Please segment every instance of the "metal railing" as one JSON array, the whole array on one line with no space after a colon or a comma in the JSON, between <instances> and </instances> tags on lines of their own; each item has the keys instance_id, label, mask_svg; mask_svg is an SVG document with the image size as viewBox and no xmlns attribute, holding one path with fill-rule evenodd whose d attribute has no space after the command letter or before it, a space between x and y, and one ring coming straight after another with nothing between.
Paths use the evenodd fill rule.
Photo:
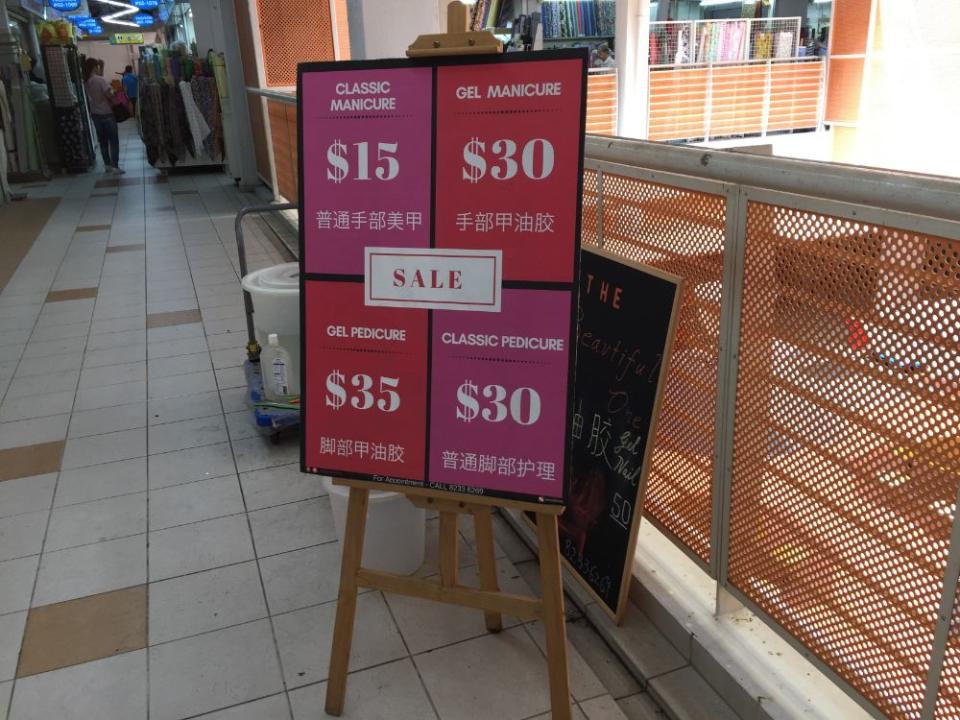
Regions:
<instances>
[{"instance_id":1,"label":"metal railing","mask_svg":"<svg viewBox=\"0 0 960 720\"><path fill-rule=\"evenodd\" d=\"M680 274L687 280L675 350L665 393L645 507L645 512L716 579L720 594L734 597L762 617L878 718L954 718L960 716L960 642L957 588L960 575L960 523L956 511L960 481L960 359L956 337L960 317L960 182L826 164L628 141L587 138L587 188L600 188L590 200L582 241L600 243L609 251Z\"/></svg>"},{"instance_id":2,"label":"metal railing","mask_svg":"<svg viewBox=\"0 0 960 720\"><path fill-rule=\"evenodd\" d=\"M686 280L674 354L665 390L644 507L645 517L656 524L716 581L719 596L731 596L755 612L878 718L960 718L960 519L956 513L960 475L960 213L958 180L596 136L587 136L581 241L680 275ZM285 95L269 99L287 106L296 100Z\"/></svg>"},{"instance_id":3,"label":"metal railing","mask_svg":"<svg viewBox=\"0 0 960 720\"><path fill-rule=\"evenodd\" d=\"M788 59L799 56L800 29L802 21L800 17L761 19L735 19L651 22L649 33L649 63L650 67L681 66L691 64L716 64L745 62L751 60Z\"/></svg>"}]
</instances>

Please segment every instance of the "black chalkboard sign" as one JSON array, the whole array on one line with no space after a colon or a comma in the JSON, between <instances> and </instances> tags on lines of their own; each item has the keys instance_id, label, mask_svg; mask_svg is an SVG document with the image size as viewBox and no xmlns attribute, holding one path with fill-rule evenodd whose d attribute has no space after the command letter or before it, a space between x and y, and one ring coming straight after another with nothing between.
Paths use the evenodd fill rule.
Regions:
<instances>
[{"instance_id":1,"label":"black chalkboard sign","mask_svg":"<svg viewBox=\"0 0 960 720\"><path fill-rule=\"evenodd\" d=\"M560 550L569 567L618 623L625 609L660 399L666 375L680 298L681 279L604 253L583 248L581 269L580 324L577 359L572 447L573 473L569 503L560 518Z\"/></svg>"}]
</instances>

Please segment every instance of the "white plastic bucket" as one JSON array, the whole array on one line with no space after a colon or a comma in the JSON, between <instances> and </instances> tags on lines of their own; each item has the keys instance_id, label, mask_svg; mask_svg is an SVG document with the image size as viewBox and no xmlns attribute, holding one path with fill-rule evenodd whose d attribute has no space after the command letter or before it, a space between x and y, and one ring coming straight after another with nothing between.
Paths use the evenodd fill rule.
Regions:
<instances>
[{"instance_id":1,"label":"white plastic bucket","mask_svg":"<svg viewBox=\"0 0 960 720\"><path fill-rule=\"evenodd\" d=\"M376 490L370 490L364 540L363 565L368 568L405 575L410 575L417 571L424 562L425 546L425 509L415 507L403 494ZM348 503L349 488L333 485L331 477L323 477L323 484L330 497L335 526L339 539L343 541Z\"/></svg>"},{"instance_id":2,"label":"white plastic bucket","mask_svg":"<svg viewBox=\"0 0 960 720\"><path fill-rule=\"evenodd\" d=\"M280 344L290 353L291 361L288 378L292 395L300 393L299 267L297 263L288 263L270 267L250 273L242 279L242 287L251 294L254 310L253 319L256 337L262 348L266 348L269 334L276 333Z\"/></svg>"}]
</instances>

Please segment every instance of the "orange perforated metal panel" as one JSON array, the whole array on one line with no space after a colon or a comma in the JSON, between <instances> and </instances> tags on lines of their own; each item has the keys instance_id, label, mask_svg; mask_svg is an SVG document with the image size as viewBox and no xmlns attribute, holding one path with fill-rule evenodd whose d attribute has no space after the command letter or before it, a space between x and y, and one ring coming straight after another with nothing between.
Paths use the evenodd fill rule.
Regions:
<instances>
[{"instance_id":1,"label":"orange perforated metal panel","mask_svg":"<svg viewBox=\"0 0 960 720\"><path fill-rule=\"evenodd\" d=\"M295 0L257 0L257 17L259 25L264 70L267 87L292 86L296 84L296 67L299 62L335 60L334 42L329 3L325 0L306 2Z\"/></svg>"},{"instance_id":2,"label":"orange perforated metal panel","mask_svg":"<svg viewBox=\"0 0 960 720\"><path fill-rule=\"evenodd\" d=\"M598 228L599 204L597 173L588 169L584 169L583 176L582 211L581 230L581 243L593 246L597 246L599 242Z\"/></svg>"},{"instance_id":3,"label":"orange perforated metal panel","mask_svg":"<svg viewBox=\"0 0 960 720\"><path fill-rule=\"evenodd\" d=\"M855 123L858 119L865 61L861 58L832 58L829 67L825 113L824 121L828 123L835 122Z\"/></svg>"},{"instance_id":4,"label":"orange perforated metal panel","mask_svg":"<svg viewBox=\"0 0 960 720\"><path fill-rule=\"evenodd\" d=\"M277 180L277 192L287 199L296 202L298 197L297 129L296 124L296 107L288 104L275 101L267 101Z\"/></svg>"},{"instance_id":5,"label":"orange perforated metal panel","mask_svg":"<svg viewBox=\"0 0 960 720\"><path fill-rule=\"evenodd\" d=\"M603 231L606 250L683 277L685 283L669 375L665 384L644 510L704 562L710 562L710 543L721 287L724 251L725 197L604 173L603 180Z\"/></svg>"},{"instance_id":6,"label":"orange perforated metal panel","mask_svg":"<svg viewBox=\"0 0 960 720\"><path fill-rule=\"evenodd\" d=\"M960 470L960 366L957 335L960 324L960 242L771 204L748 202L732 469L728 580L889 718L919 718L930 657Z\"/></svg>"},{"instance_id":7,"label":"orange perforated metal panel","mask_svg":"<svg viewBox=\"0 0 960 720\"><path fill-rule=\"evenodd\" d=\"M830 47L831 55L839 55L862 54L866 52L872 4L874 0L836 0L833 4L833 16L830 29L831 34Z\"/></svg>"}]
</instances>

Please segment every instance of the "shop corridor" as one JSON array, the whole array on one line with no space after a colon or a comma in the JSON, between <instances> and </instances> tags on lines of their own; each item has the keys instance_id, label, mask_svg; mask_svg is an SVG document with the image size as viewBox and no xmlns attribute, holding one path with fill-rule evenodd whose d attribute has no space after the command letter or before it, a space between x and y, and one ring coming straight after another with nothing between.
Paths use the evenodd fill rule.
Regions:
<instances>
[{"instance_id":1,"label":"shop corridor","mask_svg":"<svg viewBox=\"0 0 960 720\"><path fill-rule=\"evenodd\" d=\"M0 720L179 720L307 720L322 718L340 553L328 500L317 477L298 473L299 445L294 437L275 445L257 433L247 409L242 364L245 330L233 227L235 211L258 198L238 193L222 174L173 174L168 179L146 164L140 140L126 122L121 136L123 177L91 173L18 188L30 199L7 206L15 223L28 223L34 199L60 198L49 219L0 293L0 695ZM549 697L541 628L513 621L497 636L486 635L482 613L370 592L360 597L345 718L507 720L549 716ZM574 607L569 605L570 670L576 718L650 720L664 716ZM538 589L537 563L518 537L498 518L498 561L502 587L519 593ZM251 228L249 252L253 269L282 261L264 235ZM461 527L463 576L475 577L471 527ZM428 561L421 573L435 573L437 520L428 523Z\"/></svg>"}]
</instances>

